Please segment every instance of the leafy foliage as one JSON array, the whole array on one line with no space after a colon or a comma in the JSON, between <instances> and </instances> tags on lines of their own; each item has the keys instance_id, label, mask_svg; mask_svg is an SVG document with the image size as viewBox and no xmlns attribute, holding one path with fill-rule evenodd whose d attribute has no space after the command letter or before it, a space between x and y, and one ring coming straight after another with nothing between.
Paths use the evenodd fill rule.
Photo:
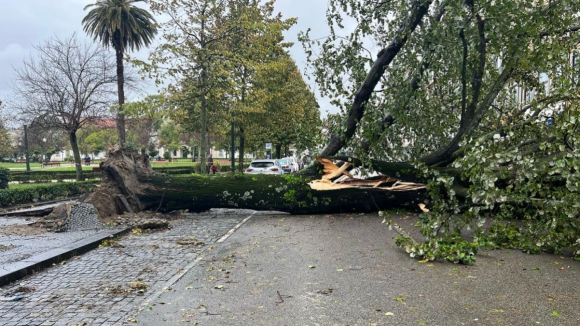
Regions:
<instances>
[{"instance_id":1,"label":"leafy foliage","mask_svg":"<svg viewBox=\"0 0 580 326\"><path fill-rule=\"evenodd\" d=\"M314 75L322 93L329 96L343 114L329 118L331 139L324 153L334 154L340 146L345 145L373 170L372 160L413 163L429 186L428 212L423 214L419 226L426 240L415 240L403 233L397 242L416 257L427 259L444 258L455 262L472 263L477 247L517 247L529 252L559 252L570 246L580 256L580 228L578 224L578 151L577 144L578 98L578 75L575 52L580 39L578 34L580 2L558 3L551 1L416 1L400 0L386 2L338 0L330 2L327 18L332 31L328 38L311 40L308 32L302 35L304 46L310 56ZM345 38L341 32L349 18L358 22Z\"/></svg>"},{"instance_id":2,"label":"leafy foliage","mask_svg":"<svg viewBox=\"0 0 580 326\"><path fill-rule=\"evenodd\" d=\"M11 177L10 170L6 168L0 168L0 189L5 189L9 187L9 181L11 181Z\"/></svg>"},{"instance_id":3,"label":"leafy foliage","mask_svg":"<svg viewBox=\"0 0 580 326\"><path fill-rule=\"evenodd\" d=\"M153 40L157 32L157 25L155 20L151 14L145 9L134 6L134 3L141 2L145 2L145 0L97 0L96 3L87 5L84 9L92 8L82 20L85 32L106 47L110 47L114 48L116 57L116 65L118 92L118 104L117 127L119 140L121 147L124 147L126 138L125 131L125 123L123 110L123 106L125 99L124 89L125 77L123 59L123 55L129 50L138 50L143 47L149 46Z\"/></svg>"},{"instance_id":4,"label":"leafy foliage","mask_svg":"<svg viewBox=\"0 0 580 326\"><path fill-rule=\"evenodd\" d=\"M59 183L49 184L29 185L26 187L20 187L17 189L4 189L0 190L0 206L4 207L17 204L29 203L41 200L50 200L83 194L91 191L95 188L98 182L94 181L85 181L81 182Z\"/></svg>"}]
</instances>

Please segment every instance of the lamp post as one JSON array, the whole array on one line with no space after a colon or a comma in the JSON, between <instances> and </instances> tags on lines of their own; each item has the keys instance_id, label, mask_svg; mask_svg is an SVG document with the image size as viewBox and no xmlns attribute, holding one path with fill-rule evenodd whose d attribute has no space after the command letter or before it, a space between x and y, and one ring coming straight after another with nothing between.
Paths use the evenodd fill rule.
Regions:
<instances>
[{"instance_id":1,"label":"lamp post","mask_svg":"<svg viewBox=\"0 0 580 326\"><path fill-rule=\"evenodd\" d=\"M45 138L43 138L42 141L43 141L42 152L42 161L44 162L46 161L45 152L45 147L47 139Z\"/></svg>"},{"instance_id":2,"label":"lamp post","mask_svg":"<svg viewBox=\"0 0 580 326\"><path fill-rule=\"evenodd\" d=\"M28 142L28 132L27 125L24 125L24 129L25 143L25 151L26 167L26 171L28 172L32 171L30 169L29 155Z\"/></svg>"}]
</instances>

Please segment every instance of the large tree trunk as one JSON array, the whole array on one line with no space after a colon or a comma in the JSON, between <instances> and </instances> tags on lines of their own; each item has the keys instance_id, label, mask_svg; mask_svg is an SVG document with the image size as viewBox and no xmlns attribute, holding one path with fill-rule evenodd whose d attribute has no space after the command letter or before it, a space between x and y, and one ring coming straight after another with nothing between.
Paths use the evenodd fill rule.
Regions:
<instances>
[{"instance_id":1,"label":"large tree trunk","mask_svg":"<svg viewBox=\"0 0 580 326\"><path fill-rule=\"evenodd\" d=\"M123 54L123 49L122 47L116 50L117 79L118 97L117 126L120 147L123 148L125 145L126 138L125 133L125 122L123 110L123 106L125 98L124 93L124 77Z\"/></svg>"},{"instance_id":2,"label":"large tree trunk","mask_svg":"<svg viewBox=\"0 0 580 326\"><path fill-rule=\"evenodd\" d=\"M94 205L101 218L126 212L134 212L146 210L165 212L176 210L203 211L213 208L241 208L261 210L276 210L299 214L315 214L337 212L369 212L404 206L415 208L423 199L425 194L424 190L412 191L386 191L382 189L371 188L362 190L356 188L327 191L314 191L306 183L312 179L306 176L290 178L270 175L235 175L230 174L181 176L158 174L152 170L147 156L121 149L112 153L99 165L104 174L103 181L96 191L85 200Z\"/></svg>"},{"instance_id":3,"label":"large tree trunk","mask_svg":"<svg viewBox=\"0 0 580 326\"><path fill-rule=\"evenodd\" d=\"M75 165L76 177L76 181L80 181L84 180L84 178L82 170L82 165L78 143L76 133L75 131L71 131L70 133L69 131L69 138L73 155Z\"/></svg>"}]
</instances>

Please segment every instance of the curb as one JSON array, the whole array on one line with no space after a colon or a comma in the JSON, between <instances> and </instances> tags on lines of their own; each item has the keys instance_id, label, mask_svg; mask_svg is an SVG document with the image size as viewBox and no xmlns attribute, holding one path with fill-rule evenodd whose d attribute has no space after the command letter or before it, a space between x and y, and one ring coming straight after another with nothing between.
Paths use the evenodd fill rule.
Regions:
<instances>
[{"instance_id":1,"label":"curb","mask_svg":"<svg viewBox=\"0 0 580 326\"><path fill-rule=\"evenodd\" d=\"M111 233L111 231L103 231L87 238L59 248L53 249L43 253L33 256L21 261L3 266L0 270L0 287L9 284L26 276L40 271L46 268L63 261L82 254L96 248L101 244L103 240L123 235L131 231L132 228L125 228Z\"/></svg>"}]
</instances>

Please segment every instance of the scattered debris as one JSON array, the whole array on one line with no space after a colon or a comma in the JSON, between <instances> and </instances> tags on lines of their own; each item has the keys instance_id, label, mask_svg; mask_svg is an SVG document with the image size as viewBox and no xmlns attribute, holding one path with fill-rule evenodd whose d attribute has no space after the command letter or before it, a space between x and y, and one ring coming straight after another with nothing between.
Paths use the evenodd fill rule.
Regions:
<instances>
[{"instance_id":1,"label":"scattered debris","mask_svg":"<svg viewBox=\"0 0 580 326\"><path fill-rule=\"evenodd\" d=\"M180 239L175 242L179 245L186 246L198 246L200 247L205 245L205 243L201 241L199 241L191 237L187 239Z\"/></svg>"},{"instance_id":2,"label":"scattered debris","mask_svg":"<svg viewBox=\"0 0 580 326\"><path fill-rule=\"evenodd\" d=\"M124 248L125 246L117 241L115 240L109 239L107 239L103 241L100 246L102 247L106 247L108 246L113 247Z\"/></svg>"},{"instance_id":3,"label":"scattered debris","mask_svg":"<svg viewBox=\"0 0 580 326\"><path fill-rule=\"evenodd\" d=\"M279 299L280 300L275 301L276 304L280 304L284 302L284 298L292 298L292 296L288 295L281 295L279 291L276 291L278 295Z\"/></svg>"},{"instance_id":4,"label":"scattered debris","mask_svg":"<svg viewBox=\"0 0 580 326\"><path fill-rule=\"evenodd\" d=\"M0 297L0 302L13 301L18 301L22 299L24 297L21 295L15 295L17 296L9 297Z\"/></svg>"},{"instance_id":5,"label":"scattered debris","mask_svg":"<svg viewBox=\"0 0 580 326\"><path fill-rule=\"evenodd\" d=\"M333 293L334 289L332 288L328 288L328 289L316 291L316 293L318 293L324 295L329 295Z\"/></svg>"},{"instance_id":6,"label":"scattered debris","mask_svg":"<svg viewBox=\"0 0 580 326\"><path fill-rule=\"evenodd\" d=\"M11 249L15 247L11 244L5 245L0 244L0 252L6 251Z\"/></svg>"},{"instance_id":7,"label":"scattered debris","mask_svg":"<svg viewBox=\"0 0 580 326\"><path fill-rule=\"evenodd\" d=\"M381 178L365 179L354 178L354 176L346 171L351 165L347 161L340 167L328 159L322 158L317 158L317 161L323 165L324 174L320 180L314 180L308 183L312 190L336 190L349 188L368 189L377 189L389 191L412 191L426 188L425 184L409 182L405 182L386 176Z\"/></svg>"},{"instance_id":8,"label":"scattered debris","mask_svg":"<svg viewBox=\"0 0 580 326\"><path fill-rule=\"evenodd\" d=\"M134 290L144 290L148 289L149 286L144 282L143 281L139 281L134 283L129 283L129 287Z\"/></svg>"},{"instance_id":9,"label":"scattered debris","mask_svg":"<svg viewBox=\"0 0 580 326\"><path fill-rule=\"evenodd\" d=\"M126 213L122 215L108 219L105 223L112 225L119 225L136 228L143 230L165 230L171 228L167 217L169 216L158 213L150 212L141 212L137 213Z\"/></svg>"},{"instance_id":10,"label":"scattered debris","mask_svg":"<svg viewBox=\"0 0 580 326\"><path fill-rule=\"evenodd\" d=\"M126 287L125 287L121 285L117 285L109 287L104 288L109 294L114 295L121 295L125 296L133 292L135 292L138 294L143 294L149 287L145 282L141 281L137 281L137 282L128 283Z\"/></svg>"},{"instance_id":11,"label":"scattered debris","mask_svg":"<svg viewBox=\"0 0 580 326\"><path fill-rule=\"evenodd\" d=\"M17 294L24 293L28 293L33 292L37 289L35 287L27 286L19 286L11 290L6 293L6 296L13 296Z\"/></svg>"}]
</instances>

